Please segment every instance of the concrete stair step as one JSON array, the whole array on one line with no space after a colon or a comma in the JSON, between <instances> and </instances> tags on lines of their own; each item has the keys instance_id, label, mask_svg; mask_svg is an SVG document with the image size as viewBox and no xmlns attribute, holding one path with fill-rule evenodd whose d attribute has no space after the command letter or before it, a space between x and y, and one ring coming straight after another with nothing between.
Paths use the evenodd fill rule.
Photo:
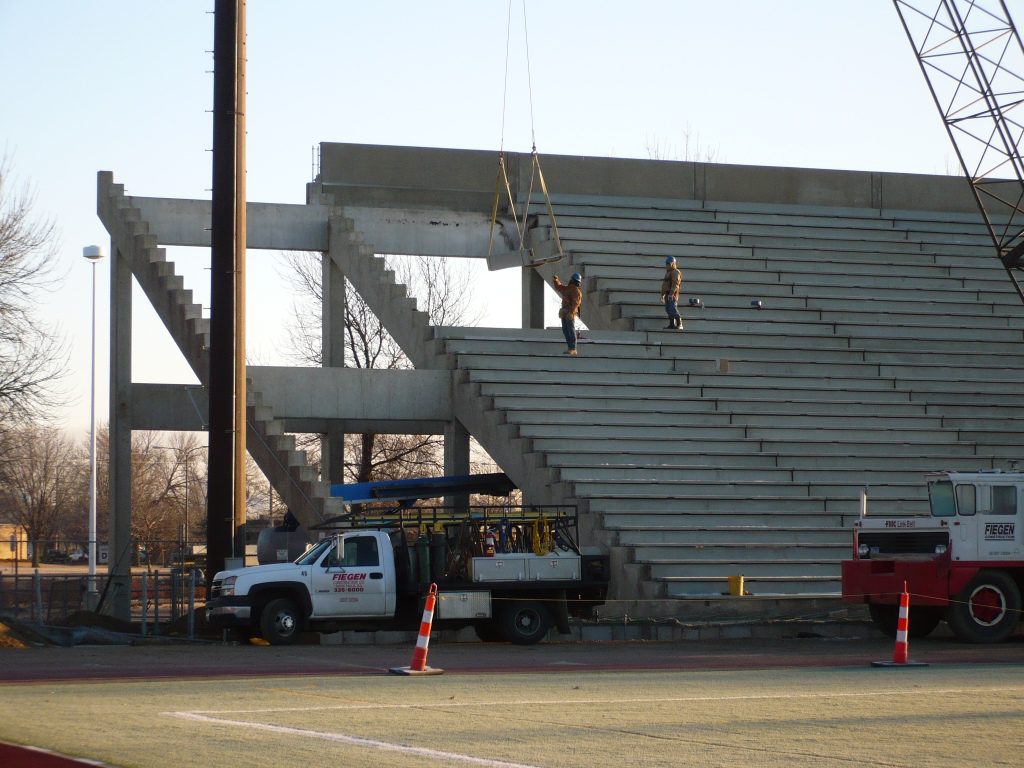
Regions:
<instances>
[{"instance_id":1,"label":"concrete stair step","mask_svg":"<svg viewBox=\"0 0 1024 768\"><path fill-rule=\"evenodd\" d=\"M757 596L839 596L841 592L841 583L838 576L750 576L744 575L744 586L746 594ZM666 598L688 598L729 594L728 576L710 577L682 577L661 577L657 582L663 585Z\"/></svg>"},{"instance_id":2,"label":"concrete stair step","mask_svg":"<svg viewBox=\"0 0 1024 768\"><path fill-rule=\"evenodd\" d=\"M668 545L705 545L709 544L736 545L751 543L771 544L775 546L790 544L839 544L851 547L852 535L851 529L836 527L802 527L794 526L774 527L767 524L757 525L732 525L725 519L719 527L695 527L673 526L631 528L618 532L618 540L621 545L634 546L663 544Z\"/></svg>"},{"instance_id":3,"label":"concrete stair step","mask_svg":"<svg viewBox=\"0 0 1024 768\"><path fill-rule=\"evenodd\" d=\"M793 542L782 544L763 542L755 543L680 543L640 544L633 547L634 561L643 564L668 564L677 562L689 564L706 561L719 563L724 562L739 567L748 563L761 563L766 561L835 562L850 556L851 541L802 544Z\"/></svg>"},{"instance_id":4,"label":"concrete stair step","mask_svg":"<svg viewBox=\"0 0 1024 768\"><path fill-rule=\"evenodd\" d=\"M828 560L787 558L783 560L745 560L740 563L730 558L723 560L682 560L654 561L647 563L651 580L657 581L676 576L703 577L726 577L730 575L743 575L747 577L781 577L793 575L794 571L809 577L817 576L838 581L840 573L840 558Z\"/></svg>"}]
</instances>

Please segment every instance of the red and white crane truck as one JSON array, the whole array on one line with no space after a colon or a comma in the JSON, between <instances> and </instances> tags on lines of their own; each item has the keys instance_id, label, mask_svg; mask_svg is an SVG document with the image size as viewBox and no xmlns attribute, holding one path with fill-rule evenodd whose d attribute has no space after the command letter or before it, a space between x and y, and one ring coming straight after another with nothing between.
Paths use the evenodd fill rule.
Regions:
<instances>
[{"instance_id":1,"label":"red and white crane truck","mask_svg":"<svg viewBox=\"0 0 1024 768\"><path fill-rule=\"evenodd\" d=\"M416 631L420 626L425 598L433 582L438 588L433 626L437 629L473 627L481 640L529 644L541 641L553 626L563 633L569 633L569 616L586 617L605 601L610 580L608 555L583 553L578 545L578 519L574 509L563 507L520 507L410 508L406 497L397 509L348 513L329 523L336 527L293 561L217 572L205 610L211 626L259 635L272 644L291 644L304 629L317 632L399 630ZM395 493L433 493L405 487ZM452 484L441 489L450 493Z\"/></svg>"},{"instance_id":2,"label":"red and white crane truck","mask_svg":"<svg viewBox=\"0 0 1024 768\"><path fill-rule=\"evenodd\" d=\"M887 634L895 635L900 594L906 589L910 596L908 635L921 638L945 620L958 639L979 644L1003 641L1013 633L1020 620L1024 587L1024 554L1022 516L1024 512L1024 473L987 470L972 472L944 471L926 475L931 516L873 517L863 514L853 527L853 558L842 563L842 593L844 601L867 604L873 622Z\"/></svg>"}]
</instances>

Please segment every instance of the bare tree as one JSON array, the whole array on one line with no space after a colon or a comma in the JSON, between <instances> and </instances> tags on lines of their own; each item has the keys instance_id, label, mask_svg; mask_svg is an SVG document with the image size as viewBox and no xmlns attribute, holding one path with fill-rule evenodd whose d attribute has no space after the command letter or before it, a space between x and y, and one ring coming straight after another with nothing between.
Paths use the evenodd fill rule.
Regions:
<instances>
[{"instance_id":1,"label":"bare tree","mask_svg":"<svg viewBox=\"0 0 1024 768\"><path fill-rule=\"evenodd\" d=\"M27 188L16 189L8 158L0 156L0 433L45 415L46 411L64 400L57 386L66 369L67 353L62 339L40 321L37 311L39 293L53 288L56 282L53 271L56 236L53 222L33 217L34 197Z\"/></svg>"},{"instance_id":2,"label":"bare tree","mask_svg":"<svg viewBox=\"0 0 1024 768\"><path fill-rule=\"evenodd\" d=\"M719 161L719 148L708 145L702 147L700 141L700 135L692 130L688 123L682 130L682 151L678 152L675 146L670 143L663 143L660 139L649 137L645 140L645 148L650 159L659 160L672 160L713 163Z\"/></svg>"},{"instance_id":3,"label":"bare tree","mask_svg":"<svg viewBox=\"0 0 1024 768\"><path fill-rule=\"evenodd\" d=\"M345 479L358 482L375 479L407 477L442 471L442 440L434 435L361 434L346 436ZM399 281L410 287L410 295L418 296L434 325L470 325L478 322L479 313L472 312L468 268L453 265L452 260L415 256L394 256L388 260ZM295 362L309 365L322 365L320 313L323 295L321 262L318 254L289 253L286 258L290 270L282 275L299 294L300 300L293 308L293 324L289 333ZM368 369L400 369L412 367L409 360L372 311L350 284L346 283L346 305L344 325L346 365Z\"/></svg>"},{"instance_id":4,"label":"bare tree","mask_svg":"<svg viewBox=\"0 0 1024 768\"><path fill-rule=\"evenodd\" d=\"M80 452L74 442L57 430L36 426L25 426L9 433L8 459L0 469L0 500L11 512L12 521L23 529L32 547L32 565L38 566L42 548L54 542L61 530L62 524L70 515L84 511L81 505L85 466Z\"/></svg>"}]
</instances>

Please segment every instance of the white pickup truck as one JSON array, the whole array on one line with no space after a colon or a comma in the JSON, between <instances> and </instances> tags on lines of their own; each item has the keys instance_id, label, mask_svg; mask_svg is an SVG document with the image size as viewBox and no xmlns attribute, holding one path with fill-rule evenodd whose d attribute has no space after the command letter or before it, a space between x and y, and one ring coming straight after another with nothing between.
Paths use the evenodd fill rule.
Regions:
<instances>
[{"instance_id":1,"label":"white pickup truck","mask_svg":"<svg viewBox=\"0 0 1024 768\"><path fill-rule=\"evenodd\" d=\"M405 523L347 530L322 539L294 561L217 572L205 611L210 625L260 636L272 644L290 644L304 630L327 632L346 630L415 630L419 628L425 597L432 581L439 586L433 627L440 629L472 626L481 640L531 644L541 641L553 626L565 634L569 631L568 616L587 616L606 599L609 577L608 555L582 554L567 531L567 519L550 520L535 513L510 517L504 512L500 520L478 519L471 515L411 526Z\"/></svg>"}]
</instances>

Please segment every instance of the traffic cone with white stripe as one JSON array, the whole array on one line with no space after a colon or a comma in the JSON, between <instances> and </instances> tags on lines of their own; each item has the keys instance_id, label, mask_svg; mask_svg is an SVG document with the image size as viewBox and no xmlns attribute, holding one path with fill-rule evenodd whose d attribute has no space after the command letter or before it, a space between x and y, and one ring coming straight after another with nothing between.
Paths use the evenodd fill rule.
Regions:
<instances>
[{"instance_id":1,"label":"traffic cone with white stripe","mask_svg":"<svg viewBox=\"0 0 1024 768\"><path fill-rule=\"evenodd\" d=\"M405 675L433 675L442 674L444 670L428 667L426 663L430 633L437 595L437 585L432 582L427 596L416 645L410 666L406 667L391 668L390 673Z\"/></svg>"},{"instance_id":2,"label":"traffic cone with white stripe","mask_svg":"<svg viewBox=\"0 0 1024 768\"><path fill-rule=\"evenodd\" d=\"M892 662L872 662L872 666L928 666L927 663L908 661L909 596L906 581L904 585L900 598L896 635Z\"/></svg>"}]
</instances>

